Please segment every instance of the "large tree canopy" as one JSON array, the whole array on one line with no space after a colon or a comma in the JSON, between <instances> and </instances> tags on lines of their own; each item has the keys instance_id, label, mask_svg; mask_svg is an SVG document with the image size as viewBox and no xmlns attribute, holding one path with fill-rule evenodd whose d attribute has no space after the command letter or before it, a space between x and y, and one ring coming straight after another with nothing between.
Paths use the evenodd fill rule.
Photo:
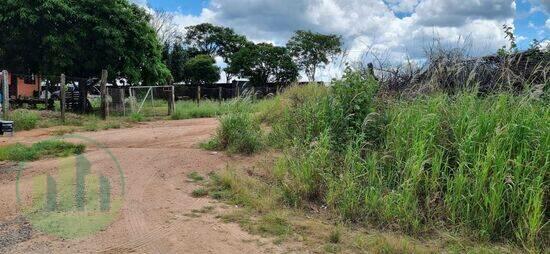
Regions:
<instances>
[{"instance_id":1,"label":"large tree canopy","mask_svg":"<svg viewBox=\"0 0 550 254\"><path fill-rule=\"evenodd\" d=\"M164 47L163 52L163 59L166 65L170 71L174 82L182 82L186 80L184 69L186 62L193 57L194 57L194 53L189 51L190 50L185 49L181 42L177 42L171 45L167 42Z\"/></svg>"},{"instance_id":2,"label":"large tree canopy","mask_svg":"<svg viewBox=\"0 0 550 254\"><path fill-rule=\"evenodd\" d=\"M250 44L244 36L236 34L231 28L217 26L207 23L187 27L186 30L185 41L188 46L197 50L201 54L207 54L213 57L220 56L227 62L230 56L238 51L243 47Z\"/></svg>"},{"instance_id":3,"label":"large tree canopy","mask_svg":"<svg viewBox=\"0 0 550 254\"><path fill-rule=\"evenodd\" d=\"M298 76L298 68L293 62L285 47L279 47L265 43L261 43L256 45L250 45L241 49L240 51L232 55L231 60L231 65L226 70L226 72L236 75L244 76L250 79L251 84L256 85L264 85L269 82L288 83L295 81Z\"/></svg>"},{"instance_id":4,"label":"large tree canopy","mask_svg":"<svg viewBox=\"0 0 550 254\"><path fill-rule=\"evenodd\" d=\"M202 85L214 83L220 79L220 68L215 65L215 60L211 56L207 55L198 55L188 61L184 65L183 74L188 84L197 84Z\"/></svg>"},{"instance_id":5,"label":"large tree canopy","mask_svg":"<svg viewBox=\"0 0 550 254\"><path fill-rule=\"evenodd\" d=\"M330 59L329 58L342 52L342 46L341 37L336 35L326 35L309 31L304 31L300 30L295 32L295 35L288 41L287 46L292 56L296 61L298 65L307 75L310 81L315 81L315 76L318 69L329 63Z\"/></svg>"},{"instance_id":6,"label":"large tree canopy","mask_svg":"<svg viewBox=\"0 0 550 254\"><path fill-rule=\"evenodd\" d=\"M2 32L0 39L0 66L16 72L52 74L64 73L68 75L81 77L98 76L102 69L108 69L110 78L121 77L133 82L142 81L149 84L163 82L169 77L170 73L161 60L161 46L153 29L149 23L150 16L142 9L126 0L4 0L0 6L0 25Z\"/></svg>"}]
</instances>

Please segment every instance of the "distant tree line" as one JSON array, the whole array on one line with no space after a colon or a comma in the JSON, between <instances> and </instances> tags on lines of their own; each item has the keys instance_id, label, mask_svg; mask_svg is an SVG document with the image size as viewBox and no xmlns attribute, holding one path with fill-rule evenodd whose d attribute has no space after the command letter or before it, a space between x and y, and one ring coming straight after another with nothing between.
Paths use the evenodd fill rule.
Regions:
<instances>
[{"instance_id":1,"label":"distant tree line","mask_svg":"<svg viewBox=\"0 0 550 254\"><path fill-rule=\"evenodd\" d=\"M163 60L168 67L172 74L173 82L182 82L196 84L210 84L219 80L221 69L217 67L215 59L220 59L228 66L223 69L229 82L234 77L248 78L251 84L257 86L269 83L289 83L297 80L300 70L303 70L311 81L315 80L316 71L329 63L331 58L342 52L342 42L341 37L334 35L325 35L308 31L297 31L286 46L278 46L268 43L254 43L248 40L245 36L237 34L233 29L206 23L187 27L184 35L175 35L175 39L166 40L164 44Z\"/></svg>"},{"instance_id":2,"label":"distant tree line","mask_svg":"<svg viewBox=\"0 0 550 254\"><path fill-rule=\"evenodd\" d=\"M262 85L268 83L290 83L298 78L300 71L304 72L310 80L314 81L318 70L329 63L332 58L341 52L342 42L341 37L334 35L325 35L308 31L297 31L286 46L277 46L267 43L253 43L244 36L236 33L233 29L206 23L187 27L183 33L173 21L173 14L157 11L151 14L142 8L125 0L98 1L94 0L4 0L0 6L0 25L2 32L0 39L0 67L15 73L30 74L63 74L76 77L97 77L103 68L108 70L110 79L123 78L134 84L163 84L171 82L184 82L188 84L210 84L218 81L222 70L215 61L224 62L224 71L229 81L236 77L247 78L254 85Z\"/></svg>"}]
</instances>

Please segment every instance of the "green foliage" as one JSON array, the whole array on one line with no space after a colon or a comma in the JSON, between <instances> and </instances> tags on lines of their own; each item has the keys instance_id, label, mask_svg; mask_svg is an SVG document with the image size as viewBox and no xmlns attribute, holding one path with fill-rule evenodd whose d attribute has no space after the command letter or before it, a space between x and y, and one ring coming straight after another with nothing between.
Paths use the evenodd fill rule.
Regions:
<instances>
[{"instance_id":1,"label":"green foliage","mask_svg":"<svg viewBox=\"0 0 550 254\"><path fill-rule=\"evenodd\" d=\"M8 118L8 120L14 121L14 125L15 131L28 130L34 129L37 125L38 121L40 120L40 116L35 112L27 110L22 109L18 109L9 113Z\"/></svg>"},{"instance_id":2,"label":"green foliage","mask_svg":"<svg viewBox=\"0 0 550 254\"><path fill-rule=\"evenodd\" d=\"M176 108L174 112L171 117L174 120L198 118L216 117L217 116L228 111L229 103L225 103L225 102L221 104L217 102L208 100L203 100L198 104L192 101L181 101L176 103Z\"/></svg>"},{"instance_id":3,"label":"green foliage","mask_svg":"<svg viewBox=\"0 0 550 254\"><path fill-rule=\"evenodd\" d=\"M321 87L315 84L311 84L306 86L294 86L288 89L281 97L282 112L277 113L280 117L273 125L273 130L269 135L269 141L272 146L281 148L294 145L301 146L306 146L315 141L323 131L327 124L327 112L328 107L322 105L328 105L328 95L329 89L325 87ZM269 112L264 113L269 115Z\"/></svg>"},{"instance_id":4,"label":"green foliage","mask_svg":"<svg viewBox=\"0 0 550 254\"><path fill-rule=\"evenodd\" d=\"M183 71L183 75L189 84L200 84L198 85L212 84L220 79L220 68L216 64L215 60L211 56L207 55L199 55L189 60L189 61L184 64Z\"/></svg>"},{"instance_id":5,"label":"green foliage","mask_svg":"<svg viewBox=\"0 0 550 254\"><path fill-rule=\"evenodd\" d=\"M218 129L216 136L210 141L203 145L204 148L212 150L226 150L231 153L239 153L249 155L260 150L262 147L262 135L259 122L256 121L248 112L236 112L221 116L220 121L221 125Z\"/></svg>"},{"instance_id":6,"label":"green foliage","mask_svg":"<svg viewBox=\"0 0 550 254\"><path fill-rule=\"evenodd\" d=\"M186 80L185 71L185 63L191 58L189 50L185 50L181 42L175 42L172 47L169 43L164 45L163 52L163 59L166 65L172 74L172 78L174 82L182 82Z\"/></svg>"},{"instance_id":7,"label":"green foliage","mask_svg":"<svg viewBox=\"0 0 550 254\"><path fill-rule=\"evenodd\" d=\"M132 113L129 118L130 121L133 122L142 122L144 120L144 116L142 114L138 113Z\"/></svg>"},{"instance_id":8,"label":"green foliage","mask_svg":"<svg viewBox=\"0 0 550 254\"><path fill-rule=\"evenodd\" d=\"M0 147L0 161L32 161L37 160L42 158L53 157L66 157L72 155L84 153L85 147L83 144L76 144L68 143L63 141L55 140L50 140L48 141L43 141L36 143L31 146L26 146L21 144L17 144Z\"/></svg>"},{"instance_id":9,"label":"green foliage","mask_svg":"<svg viewBox=\"0 0 550 254\"><path fill-rule=\"evenodd\" d=\"M293 206L301 206L311 202L325 203L345 221L368 222L384 227L392 227L411 233L419 233L433 229L433 225L444 225L469 229L482 239L491 240L513 239L529 250L536 250L549 244L544 239L548 231L547 207L550 135L550 108L542 101L532 100L524 96L501 94L479 97L474 93L460 93L454 96L436 95L408 100L379 101L376 82L370 77L362 77L354 73L349 73L327 93L325 88L316 87L293 88L281 97L285 111L272 127L271 140L284 149L285 156L280 159L273 170L277 185L286 203ZM303 93L309 89L317 89L317 92Z\"/></svg>"},{"instance_id":10,"label":"green foliage","mask_svg":"<svg viewBox=\"0 0 550 254\"><path fill-rule=\"evenodd\" d=\"M52 73L64 73L68 75L81 77L98 76L102 69L108 69L111 79L119 77L127 78L131 82L143 81L150 84L166 81L170 74L168 70L161 60L161 46L154 31L149 24L150 17L145 10L126 0L106 1L84 0L71 1L67 0L23 1L9 0L0 5L0 25L5 33L0 39L0 62L7 68L15 72Z\"/></svg>"},{"instance_id":11,"label":"green foliage","mask_svg":"<svg viewBox=\"0 0 550 254\"><path fill-rule=\"evenodd\" d=\"M200 189L195 189L192 193L191 195L196 198L204 197L208 195L208 190L207 190L204 188L198 188Z\"/></svg>"},{"instance_id":12,"label":"green foliage","mask_svg":"<svg viewBox=\"0 0 550 254\"><path fill-rule=\"evenodd\" d=\"M187 175L187 176L191 181L195 182L199 182L204 180L204 177L199 174L200 173L194 172L192 172Z\"/></svg>"},{"instance_id":13,"label":"green foliage","mask_svg":"<svg viewBox=\"0 0 550 254\"><path fill-rule=\"evenodd\" d=\"M293 62L286 48L275 46L265 43L261 43L254 45L248 45L230 57L230 65L225 71L233 75L239 75L247 77L250 79L250 83L254 85L264 85L269 82L284 83L290 83L296 80L299 74L297 66Z\"/></svg>"},{"instance_id":14,"label":"green foliage","mask_svg":"<svg viewBox=\"0 0 550 254\"><path fill-rule=\"evenodd\" d=\"M315 76L318 69L330 62L330 58L342 52L342 37L335 35L326 35L309 31L298 30L295 34L288 42L287 46L293 58L295 58L300 69L304 70L310 81L315 81Z\"/></svg>"},{"instance_id":15,"label":"green foliage","mask_svg":"<svg viewBox=\"0 0 550 254\"><path fill-rule=\"evenodd\" d=\"M205 54L213 57L218 56L222 57L227 63L228 57L249 43L245 37L237 34L230 28L213 25L209 23L203 23L198 25L186 27L187 32L184 39L186 44L193 49L199 54Z\"/></svg>"}]
</instances>

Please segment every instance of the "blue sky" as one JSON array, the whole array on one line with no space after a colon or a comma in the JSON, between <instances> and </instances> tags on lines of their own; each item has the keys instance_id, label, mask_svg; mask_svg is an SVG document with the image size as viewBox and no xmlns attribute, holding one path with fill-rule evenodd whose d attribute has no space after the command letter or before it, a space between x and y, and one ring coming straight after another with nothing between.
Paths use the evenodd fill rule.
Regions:
<instances>
[{"instance_id":1,"label":"blue sky","mask_svg":"<svg viewBox=\"0 0 550 254\"><path fill-rule=\"evenodd\" d=\"M178 12L185 15L200 15L202 9L208 6L209 1L205 0L151 0L147 3L155 9Z\"/></svg>"},{"instance_id":2,"label":"blue sky","mask_svg":"<svg viewBox=\"0 0 550 254\"><path fill-rule=\"evenodd\" d=\"M524 48L528 46L530 42L534 39L540 40L549 39L548 27L545 30L545 24L548 19L548 15L543 12L542 10L538 11L534 11L537 7L533 5L527 0L521 0L516 2L516 13L514 23L516 30L516 36L520 37L521 36L526 38L520 41L520 46Z\"/></svg>"}]
</instances>

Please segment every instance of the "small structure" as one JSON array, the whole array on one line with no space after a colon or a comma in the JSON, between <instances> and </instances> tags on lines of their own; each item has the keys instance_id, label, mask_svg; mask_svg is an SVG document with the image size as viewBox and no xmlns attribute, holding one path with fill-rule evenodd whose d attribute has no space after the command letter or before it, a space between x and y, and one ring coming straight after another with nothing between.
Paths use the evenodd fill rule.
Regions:
<instances>
[{"instance_id":1,"label":"small structure","mask_svg":"<svg viewBox=\"0 0 550 254\"><path fill-rule=\"evenodd\" d=\"M11 136L13 136L14 130L14 123L15 122L11 121L0 120L0 136L5 134L6 133L10 133Z\"/></svg>"},{"instance_id":2,"label":"small structure","mask_svg":"<svg viewBox=\"0 0 550 254\"><path fill-rule=\"evenodd\" d=\"M47 100L44 98L40 98L42 88L41 83L42 83L42 79L40 75L23 75L19 76L8 72L8 80L10 81L9 92L9 101L16 106L22 106L23 104L27 104L34 107L38 104L46 104Z\"/></svg>"}]
</instances>

